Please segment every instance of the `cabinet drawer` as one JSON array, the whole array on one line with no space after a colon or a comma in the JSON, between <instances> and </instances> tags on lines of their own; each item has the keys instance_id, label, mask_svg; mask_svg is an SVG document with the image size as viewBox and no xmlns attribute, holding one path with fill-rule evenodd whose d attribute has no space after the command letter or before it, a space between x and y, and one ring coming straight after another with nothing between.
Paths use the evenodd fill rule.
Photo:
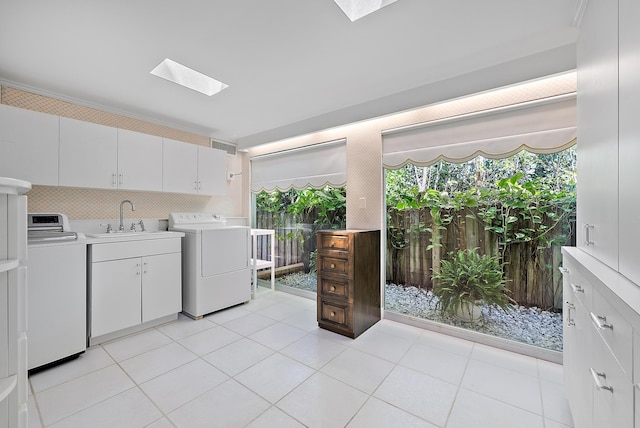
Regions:
<instances>
[{"instance_id":1,"label":"cabinet drawer","mask_svg":"<svg viewBox=\"0 0 640 428\"><path fill-rule=\"evenodd\" d=\"M632 372L632 353L633 349L632 342L633 333L630 325L610 303L603 298L598 292L594 291L593 296L592 309L589 313L594 326L622 368L631 378Z\"/></svg>"},{"instance_id":2,"label":"cabinet drawer","mask_svg":"<svg viewBox=\"0 0 640 428\"><path fill-rule=\"evenodd\" d=\"M336 299L343 299L348 301L350 296L350 281L346 279L337 278L333 278L328 276L319 276L319 290L321 295L324 296Z\"/></svg>"},{"instance_id":3,"label":"cabinet drawer","mask_svg":"<svg viewBox=\"0 0 640 428\"><path fill-rule=\"evenodd\" d=\"M350 272L349 265L349 261L345 259L336 258L332 257L320 257L319 268L322 273L331 273L343 275L349 276Z\"/></svg>"},{"instance_id":4,"label":"cabinet drawer","mask_svg":"<svg viewBox=\"0 0 640 428\"><path fill-rule=\"evenodd\" d=\"M594 363L589 369L593 387L595 388L593 394L593 427L604 428L633 427L634 421L634 388L629 375L625 374L613 355L601 340L593 351L594 357Z\"/></svg>"},{"instance_id":5,"label":"cabinet drawer","mask_svg":"<svg viewBox=\"0 0 640 428\"><path fill-rule=\"evenodd\" d=\"M349 249L350 237L346 235L326 234L320 233L320 241L318 244L318 250L341 250L345 251Z\"/></svg>"},{"instance_id":6,"label":"cabinet drawer","mask_svg":"<svg viewBox=\"0 0 640 428\"><path fill-rule=\"evenodd\" d=\"M592 299L593 287L584 277L578 265L574 265L565 261L565 266L567 270L565 274L568 280L568 289L575 299L581 303L587 311L590 311L592 307Z\"/></svg>"},{"instance_id":7,"label":"cabinet drawer","mask_svg":"<svg viewBox=\"0 0 640 428\"><path fill-rule=\"evenodd\" d=\"M322 299L320 301L320 311L319 309L320 318L319 322L329 323L337 327L352 331L351 310L350 305Z\"/></svg>"},{"instance_id":8,"label":"cabinet drawer","mask_svg":"<svg viewBox=\"0 0 640 428\"><path fill-rule=\"evenodd\" d=\"M159 254L163 254L181 251L181 238L171 238L167 239L155 239L135 241L98 244L94 244L90 245L91 262L99 262L109 260L115 260Z\"/></svg>"}]
</instances>

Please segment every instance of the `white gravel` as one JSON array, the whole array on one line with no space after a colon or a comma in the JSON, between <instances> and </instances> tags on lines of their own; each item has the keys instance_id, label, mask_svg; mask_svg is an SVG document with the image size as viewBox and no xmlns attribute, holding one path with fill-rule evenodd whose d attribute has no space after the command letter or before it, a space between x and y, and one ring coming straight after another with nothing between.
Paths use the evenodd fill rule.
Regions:
<instances>
[{"instance_id":1,"label":"white gravel","mask_svg":"<svg viewBox=\"0 0 640 428\"><path fill-rule=\"evenodd\" d=\"M438 300L430 291L411 286L402 286L388 283L385 287L385 310L404 314L466 328L504 338L562 352L563 346L562 326L563 327L562 313L544 311L534 307L513 306L513 310L507 312L497 309L482 308L483 317L479 323L475 324L464 323L452 317L442 315L436 308ZM315 274L295 273L277 279L279 284L315 292L317 288Z\"/></svg>"}]
</instances>

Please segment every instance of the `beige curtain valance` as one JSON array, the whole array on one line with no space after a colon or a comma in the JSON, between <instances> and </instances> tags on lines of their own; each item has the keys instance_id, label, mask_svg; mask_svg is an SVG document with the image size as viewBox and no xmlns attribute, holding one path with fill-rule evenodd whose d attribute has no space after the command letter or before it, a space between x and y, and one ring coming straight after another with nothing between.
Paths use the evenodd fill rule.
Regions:
<instances>
[{"instance_id":1,"label":"beige curtain valance","mask_svg":"<svg viewBox=\"0 0 640 428\"><path fill-rule=\"evenodd\" d=\"M284 191L294 188L300 190L309 187L322 188L328 185L336 187L346 186L346 138L334 141L268 154L256 156L250 159L251 163L251 190L255 193L262 191L270 192L276 190Z\"/></svg>"},{"instance_id":2,"label":"beige curtain valance","mask_svg":"<svg viewBox=\"0 0 640 428\"><path fill-rule=\"evenodd\" d=\"M433 121L383 132L383 164L385 168L396 169L408 163L420 166L429 166L441 160L461 164L478 156L495 159L508 157L523 150L543 154L556 153L572 146L576 141L576 97L574 93L511 105Z\"/></svg>"}]
</instances>

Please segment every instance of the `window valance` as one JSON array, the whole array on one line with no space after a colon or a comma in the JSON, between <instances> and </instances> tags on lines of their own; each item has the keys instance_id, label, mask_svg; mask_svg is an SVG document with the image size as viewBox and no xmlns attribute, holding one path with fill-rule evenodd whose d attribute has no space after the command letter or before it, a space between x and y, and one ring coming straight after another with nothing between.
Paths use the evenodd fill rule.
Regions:
<instances>
[{"instance_id":1,"label":"window valance","mask_svg":"<svg viewBox=\"0 0 640 428\"><path fill-rule=\"evenodd\" d=\"M251 163L251 190L255 193L262 191L270 192L276 190L284 191L294 188L300 190L308 187L319 188L329 185L339 187L346 185L346 139L339 140L273 153L256 156L250 159Z\"/></svg>"}]
</instances>

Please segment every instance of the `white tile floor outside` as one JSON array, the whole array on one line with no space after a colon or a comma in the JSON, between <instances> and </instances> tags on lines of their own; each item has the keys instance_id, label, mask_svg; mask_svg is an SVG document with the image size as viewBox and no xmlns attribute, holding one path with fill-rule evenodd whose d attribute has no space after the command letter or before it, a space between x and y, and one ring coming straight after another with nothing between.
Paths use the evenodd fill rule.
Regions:
<instances>
[{"instance_id":1,"label":"white tile floor outside","mask_svg":"<svg viewBox=\"0 0 640 428\"><path fill-rule=\"evenodd\" d=\"M553 428L572 427L572 421L562 384L562 366L390 321L384 319L355 340L317 328L315 301L276 291L265 291L249 303L216 313L197 321L182 316L176 321L90 348L78 359L31 376L29 427L226 427L384 427L511 428L520 427Z\"/></svg>"}]
</instances>

